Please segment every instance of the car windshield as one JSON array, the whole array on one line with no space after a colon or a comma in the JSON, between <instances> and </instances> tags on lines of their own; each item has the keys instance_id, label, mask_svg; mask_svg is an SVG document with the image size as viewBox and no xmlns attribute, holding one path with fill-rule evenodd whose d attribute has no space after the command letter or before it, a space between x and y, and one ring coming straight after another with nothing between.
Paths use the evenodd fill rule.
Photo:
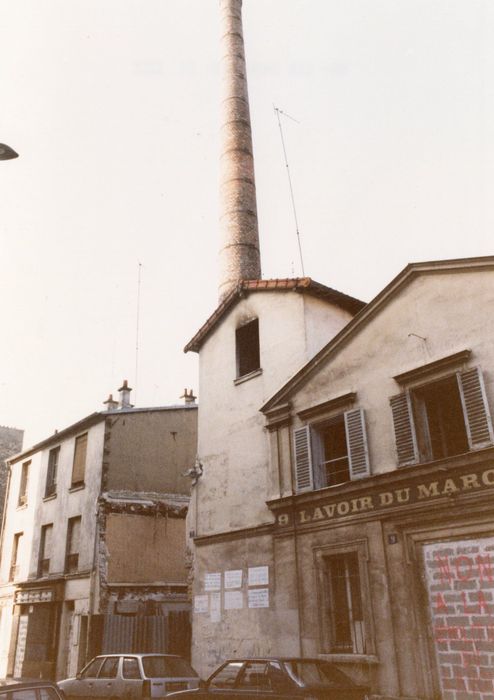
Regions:
<instances>
[{"instance_id":1,"label":"car windshield","mask_svg":"<svg viewBox=\"0 0 494 700\"><path fill-rule=\"evenodd\" d=\"M353 685L352 681L343 673L329 663L316 661L309 661L292 660L283 662L290 677L301 687L309 686L336 687L348 687Z\"/></svg>"},{"instance_id":2,"label":"car windshield","mask_svg":"<svg viewBox=\"0 0 494 700\"><path fill-rule=\"evenodd\" d=\"M155 656L146 656L142 658L142 662L145 676L148 678L187 677L197 677L197 674L186 660L179 657Z\"/></svg>"}]
</instances>

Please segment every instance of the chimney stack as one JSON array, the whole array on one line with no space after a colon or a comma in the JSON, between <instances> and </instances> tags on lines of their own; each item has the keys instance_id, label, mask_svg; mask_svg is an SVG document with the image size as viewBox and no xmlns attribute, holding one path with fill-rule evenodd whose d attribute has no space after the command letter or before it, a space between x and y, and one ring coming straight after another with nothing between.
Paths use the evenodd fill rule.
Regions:
<instances>
[{"instance_id":1,"label":"chimney stack","mask_svg":"<svg viewBox=\"0 0 494 700\"><path fill-rule=\"evenodd\" d=\"M107 400L102 403L106 406L106 410L110 411L111 410L116 410L118 407L118 401L114 400L112 394L109 394L109 396Z\"/></svg>"},{"instance_id":2,"label":"chimney stack","mask_svg":"<svg viewBox=\"0 0 494 700\"><path fill-rule=\"evenodd\" d=\"M132 406L130 403L130 393L132 390L128 385L128 381L124 380L122 385L118 390L120 394L119 408L123 409L124 408L131 408Z\"/></svg>"},{"instance_id":3,"label":"chimney stack","mask_svg":"<svg viewBox=\"0 0 494 700\"><path fill-rule=\"evenodd\" d=\"M243 279L261 279L261 270L252 142L241 12L242 0L220 0L220 7L222 27L221 47L222 53L222 112L220 178L220 218L221 244L219 256L220 269L219 300L223 300Z\"/></svg>"},{"instance_id":4,"label":"chimney stack","mask_svg":"<svg viewBox=\"0 0 494 700\"><path fill-rule=\"evenodd\" d=\"M183 398L186 405L192 404L196 404L195 403L197 397L193 395L193 389L190 389L190 394L187 389L184 389L184 394L179 398Z\"/></svg>"}]
</instances>

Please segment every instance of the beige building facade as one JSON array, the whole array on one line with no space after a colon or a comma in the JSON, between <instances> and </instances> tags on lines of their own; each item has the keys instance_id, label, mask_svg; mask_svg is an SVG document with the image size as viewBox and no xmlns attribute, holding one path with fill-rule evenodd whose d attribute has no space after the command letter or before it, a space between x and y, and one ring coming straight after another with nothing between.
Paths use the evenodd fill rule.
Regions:
<instances>
[{"instance_id":1,"label":"beige building facade","mask_svg":"<svg viewBox=\"0 0 494 700\"><path fill-rule=\"evenodd\" d=\"M410 265L340 330L327 324L329 342L298 368L286 365L291 377L256 406L253 387L257 377L249 378L251 396L229 396L232 412L222 410L211 391L202 393L199 423L199 456L205 467L191 500L199 504L193 541L194 575L193 660L203 672L224 658L238 655L287 654L327 658L380 696L486 700L493 695L494 613L494 439L491 416L494 404L494 325L486 311L494 301L494 257ZM242 302L233 315L218 325L204 344L218 342L214 355L200 347L201 376L226 395L238 386L218 348L232 352ZM276 343L261 333L265 309L258 306L261 377L275 365L278 372L298 341L278 323Z\"/></svg>"},{"instance_id":2,"label":"beige building facade","mask_svg":"<svg viewBox=\"0 0 494 700\"><path fill-rule=\"evenodd\" d=\"M0 676L18 676L64 678L75 674L88 659L100 652L142 650L142 638L151 651L164 651L170 645L187 654L189 643L187 589L187 572L185 564L185 517L189 500L190 480L182 474L194 464L197 444L197 406L193 403L167 407L135 408L129 404L129 388L123 383L120 405L109 398L108 409L91 415L9 460L10 476L0 562ZM168 633L172 617L175 638Z\"/></svg>"}]
</instances>

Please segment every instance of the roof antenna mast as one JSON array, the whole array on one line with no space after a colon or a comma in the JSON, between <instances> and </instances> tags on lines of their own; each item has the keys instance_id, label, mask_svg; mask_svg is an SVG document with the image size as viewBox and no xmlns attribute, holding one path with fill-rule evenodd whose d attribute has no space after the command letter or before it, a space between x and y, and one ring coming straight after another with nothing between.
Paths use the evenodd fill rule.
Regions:
<instances>
[{"instance_id":1,"label":"roof antenna mast","mask_svg":"<svg viewBox=\"0 0 494 700\"><path fill-rule=\"evenodd\" d=\"M138 269L137 292L136 325L136 334L135 357L135 388L134 401L136 401L137 394L138 380L138 366L139 344L139 335L140 313L140 303L141 281L141 272L142 264L138 261Z\"/></svg>"},{"instance_id":2,"label":"roof antenna mast","mask_svg":"<svg viewBox=\"0 0 494 700\"><path fill-rule=\"evenodd\" d=\"M302 276L305 277L300 235L293 190L285 143L280 115L288 118L297 123L300 123L298 121L274 105L274 110L277 118L281 139L284 157L290 192L292 206L296 229L296 233L299 253Z\"/></svg>"}]
</instances>

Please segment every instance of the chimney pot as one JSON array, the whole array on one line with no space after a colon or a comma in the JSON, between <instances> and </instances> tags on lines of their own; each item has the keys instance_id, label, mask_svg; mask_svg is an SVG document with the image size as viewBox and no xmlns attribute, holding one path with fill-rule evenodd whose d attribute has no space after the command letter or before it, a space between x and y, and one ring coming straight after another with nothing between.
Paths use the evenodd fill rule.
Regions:
<instances>
[{"instance_id":1,"label":"chimney pot","mask_svg":"<svg viewBox=\"0 0 494 700\"><path fill-rule=\"evenodd\" d=\"M183 398L186 405L189 404L195 404L196 398L198 397L194 396L193 389L190 389L190 393L188 389L184 389L184 394L179 398Z\"/></svg>"},{"instance_id":2,"label":"chimney pot","mask_svg":"<svg viewBox=\"0 0 494 700\"><path fill-rule=\"evenodd\" d=\"M109 410L114 410L118 408L118 401L117 401L113 399L113 395L110 393L107 400L102 403L106 406L106 410L111 411Z\"/></svg>"},{"instance_id":3,"label":"chimney pot","mask_svg":"<svg viewBox=\"0 0 494 700\"><path fill-rule=\"evenodd\" d=\"M133 390L128 386L128 382L125 378L122 385L118 390L120 394L119 408L123 409L124 408L131 408L132 406L130 403L130 392Z\"/></svg>"}]
</instances>

